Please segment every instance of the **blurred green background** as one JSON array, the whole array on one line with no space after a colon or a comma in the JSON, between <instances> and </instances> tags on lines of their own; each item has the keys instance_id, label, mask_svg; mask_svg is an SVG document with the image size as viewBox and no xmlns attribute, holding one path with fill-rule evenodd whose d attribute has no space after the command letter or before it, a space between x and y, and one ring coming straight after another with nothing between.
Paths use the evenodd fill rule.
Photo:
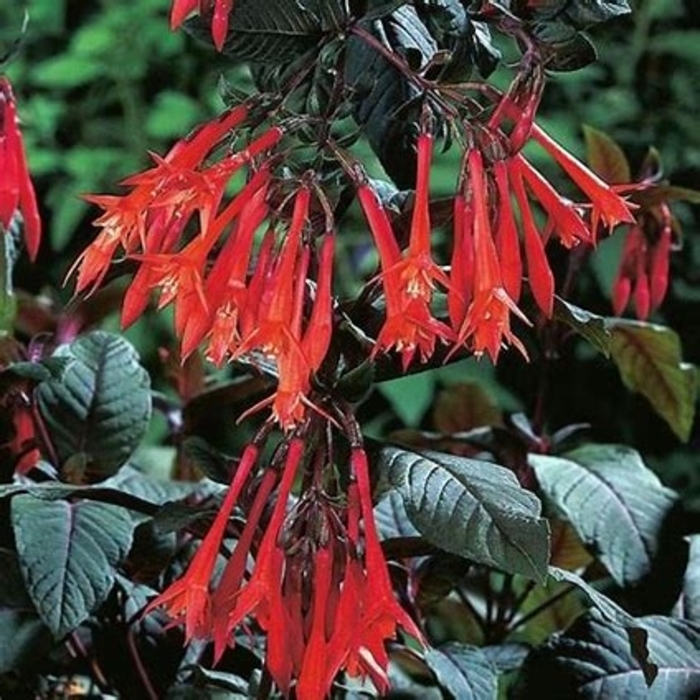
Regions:
<instances>
[{"instance_id":1,"label":"blurred green background","mask_svg":"<svg viewBox=\"0 0 700 700\"><path fill-rule=\"evenodd\" d=\"M80 194L115 192L119 179L148 165L148 150L160 153L198 122L217 113L223 105L219 89L219 76L232 70L225 60L180 32L171 33L166 26L170 0L30 0L26 3L30 19L18 55L7 70L15 87L30 159L47 231L38 266L21 265L17 272L17 286L64 301L71 297L62 280L76 255L95 234L90 220L96 215ZM635 0L635 14L596 28L591 37L599 50L599 62L575 73L552 75L540 113L542 124L577 154L583 156L581 124L586 123L608 133L624 147L634 165L640 163L650 145L660 149L668 178L674 183L700 190L700 4L697 0ZM666 481L693 497L700 494L699 433L696 428L690 445L682 446L642 398L626 393L613 367L580 342L565 348L552 381L547 417L550 430L575 421L592 423L594 438L627 442L645 451ZM362 416L380 432L409 425L431 426L431 407L442 386L467 379L483 385L502 409L531 411L538 370L513 352L505 353L496 371L487 363L466 362L431 373L412 376L382 387L363 407ZM673 284L666 304L653 320L673 326L681 335L687 360L700 364L700 251L697 212L682 204L674 209L685 230L684 247L673 256ZM620 248L620 236L602 244L589 271L582 275L574 303L598 313L609 314L609 291ZM130 334L150 362L158 344L168 344L168 323L151 315ZM23 23L22 3L5 1L0 7L0 54L10 49ZM452 169L436 167L435 190L449 191L455 181Z\"/></svg>"}]
</instances>

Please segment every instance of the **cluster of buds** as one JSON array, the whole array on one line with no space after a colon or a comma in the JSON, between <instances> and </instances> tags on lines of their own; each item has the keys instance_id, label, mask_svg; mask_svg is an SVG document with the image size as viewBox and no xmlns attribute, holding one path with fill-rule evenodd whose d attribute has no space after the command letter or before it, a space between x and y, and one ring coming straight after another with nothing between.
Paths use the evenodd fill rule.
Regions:
<instances>
[{"instance_id":1,"label":"cluster of buds","mask_svg":"<svg viewBox=\"0 0 700 700\"><path fill-rule=\"evenodd\" d=\"M622 314L632 298L637 317L642 320L646 320L652 312L659 307L665 296L668 288L670 255L673 231L671 212L667 204L661 204L656 211L639 215L634 225L630 226L624 243L622 257L613 288L613 311L618 315Z\"/></svg>"},{"instance_id":2,"label":"cluster of buds","mask_svg":"<svg viewBox=\"0 0 700 700\"><path fill-rule=\"evenodd\" d=\"M218 365L230 360L264 361L277 367L278 391L258 407L271 403L274 419L288 431L304 419L313 374L318 370L327 352L331 334L332 299L331 294L334 235L331 215L318 241L314 240L309 211L316 192L312 173L294 184L294 191L276 208L271 203L274 152L285 132L274 125L239 150L232 150L212 166L205 164L208 156L231 130L242 125L249 111L245 104L200 127L193 135L178 142L164 158L157 157L155 166L124 181L131 191L123 196L98 196L89 198L105 210L96 223L103 230L75 263L78 292L99 286L119 249L140 266L125 296L122 314L123 326L131 325L145 310L153 289L159 293L159 308L173 303L176 333L181 342L181 357L186 358L206 339L208 357ZM226 201L226 189L232 178L245 172L248 181L235 196ZM288 222L283 213L289 208L293 210Z\"/></svg>"},{"instance_id":3,"label":"cluster of buds","mask_svg":"<svg viewBox=\"0 0 700 700\"><path fill-rule=\"evenodd\" d=\"M297 700L314 700L327 696L338 672L370 679L382 694L388 690L386 641L395 637L399 628L418 639L423 639L418 627L396 600L373 517L371 490L367 457L360 443L351 446L349 460L335 461L333 438L323 418L315 417L300 431L288 436L254 479L260 460L260 445L254 440L243 453L218 514L192 560L186 573L150 603L148 611L162 606L174 620L184 624L187 639L213 640L217 659L234 641L233 631L247 619L253 619L266 635L266 667L278 687L287 695L293 690ZM245 523L218 579L213 578L216 561L226 541L233 509L240 500L248 504ZM296 479L305 484L298 499L291 494ZM255 566L250 568L251 550L255 550Z\"/></svg>"},{"instance_id":4,"label":"cluster of buds","mask_svg":"<svg viewBox=\"0 0 700 700\"><path fill-rule=\"evenodd\" d=\"M638 205L634 222L628 227L618 271L614 282L612 295L613 309L616 315L621 315L632 300L638 319L645 320L661 305L667 293L669 282L670 254L674 246L678 226L668 201L673 195L682 200L697 195L692 190L676 189L665 184L656 152L652 149L642 168L642 172L638 181L630 185L623 184L616 187L622 192L629 193Z\"/></svg>"}]
</instances>

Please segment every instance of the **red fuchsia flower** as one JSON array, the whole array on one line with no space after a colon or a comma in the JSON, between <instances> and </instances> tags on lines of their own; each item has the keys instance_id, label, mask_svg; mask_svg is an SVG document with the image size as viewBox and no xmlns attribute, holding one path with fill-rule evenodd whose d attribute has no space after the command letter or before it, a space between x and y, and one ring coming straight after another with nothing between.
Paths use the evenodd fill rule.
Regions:
<instances>
[{"instance_id":1,"label":"red fuchsia flower","mask_svg":"<svg viewBox=\"0 0 700 700\"><path fill-rule=\"evenodd\" d=\"M599 223L601 222L610 230L619 224L635 222L631 205L616 192L615 188L607 184L588 168L574 157L541 129L533 124L532 137L559 165L567 174L574 183L587 197L590 203L591 215L591 223L590 228L592 241L596 239Z\"/></svg>"},{"instance_id":2,"label":"red fuchsia flower","mask_svg":"<svg viewBox=\"0 0 700 700\"><path fill-rule=\"evenodd\" d=\"M41 223L34 188L30 178L13 92L7 77L0 76L0 225L7 233L17 210L21 213L24 224L24 237L30 259L35 260L41 239Z\"/></svg>"},{"instance_id":3,"label":"red fuchsia flower","mask_svg":"<svg viewBox=\"0 0 700 700\"><path fill-rule=\"evenodd\" d=\"M526 356L525 349L510 328L510 313L514 314L526 322L528 321L505 289L502 270L493 236L489 207L487 182L482 153L476 148L470 148L466 158L466 171L468 179L468 189L461 196L468 209L462 217L473 222L473 288L472 299L463 319L454 318L457 341L455 348L467 343L478 358L486 351L494 363L505 340L514 345Z\"/></svg>"},{"instance_id":4,"label":"red fuchsia flower","mask_svg":"<svg viewBox=\"0 0 700 700\"><path fill-rule=\"evenodd\" d=\"M507 161L497 160L492 167L498 198L497 217L495 231L495 243L501 267L504 288L512 300L517 303L520 298L523 271L517 223L512 205Z\"/></svg>"},{"instance_id":5,"label":"red fuchsia flower","mask_svg":"<svg viewBox=\"0 0 700 700\"><path fill-rule=\"evenodd\" d=\"M399 627L420 641L424 638L416 625L395 599L385 558L380 545L376 524L373 517L371 487L367 455L361 447L355 447L352 452L351 461L357 485L357 495L364 528L365 549L364 554L365 577L363 592L358 580L356 584L359 593L363 593L357 626L342 628L342 632L351 632L351 644L344 663L353 676L357 671L370 677L380 692L386 692L388 685L387 669L388 661L384 644L386 639L394 638ZM354 535L354 524L350 531Z\"/></svg>"},{"instance_id":6,"label":"red fuchsia flower","mask_svg":"<svg viewBox=\"0 0 700 700\"><path fill-rule=\"evenodd\" d=\"M177 29L191 13L197 10L203 15L211 14L211 30L214 43L218 51L222 51L226 38L229 25L229 17L234 5L234 0L173 0L170 19L171 30Z\"/></svg>"},{"instance_id":7,"label":"red fuchsia flower","mask_svg":"<svg viewBox=\"0 0 700 700\"><path fill-rule=\"evenodd\" d=\"M352 476L346 499L338 494L325 449L316 447L306 456L307 446L316 442L297 435L286 441L284 449L277 452L258 483L244 526L218 582L212 582L214 567L235 498L241 494L243 480L248 478L257 452L245 452L220 512L182 580L173 584L149 605L148 611L160 605L178 622L186 622L186 638L213 639L217 659L233 642L233 630L252 618L266 634L265 666L285 697L293 692L296 700L316 700L327 696L338 673L344 670L350 675L369 677L381 693L388 689L386 641L394 638L400 628L422 641L420 631L395 598L373 518L367 457L361 447L354 448L350 464ZM290 508L292 487L307 456L313 481ZM263 517L271 499L275 501L268 520Z\"/></svg>"},{"instance_id":8,"label":"red fuchsia flower","mask_svg":"<svg viewBox=\"0 0 700 700\"><path fill-rule=\"evenodd\" d=\"M670 256L673 232L673 221L670 209L665 202L650 210L641 214L637 223L629 228L624 244L621 261L613 288L613 310L616 315L621 315L632 298L636 314L639 319L646 320L652 312L660 306L668 290Z\"/></svg>"},{"instance_id":9,"label":"red fuchsia flower","mask_svg":"<svg viewBox=\"0 0 700 700\"><path fill-rule=\"evenodd\" d=\"M394 349L401 353L404 369L411 363L417 349L423 362L433 354L436 341L446 342L453 337L449 327L434 318L430 306L437 283L446 288L450 285L448 277L432 258L431 247L432 234L429 207L429 178L433 144L432 136L423 132L418 139L417 181L408 248L402 256L387 213L370 186L363 183L357 189L358 198L365 214L379 254L386 307L386 320L375 343L373 354Z\"/></svg>"},{"instance_id":10,"label":"red fuchsia flower","mask_svg":"<svg viewBox=\"0 0 700 700\"><path fill-rule=\"evenodd\" d=\"M547 317L551 316L554 296L554 278L547 259L542 238L536 225L534 216L531 210L523 179L522 163L517 156L511 161L509 169L510 181L520 210L527 263L529 284L538 306Z\"/></svg>"},{"instance_id":11,"label":"red fuchsia flower","mask_svg":"<svg viewBox=\"0 0 700 700\"><path fill-rule=\"evenodd\" d=\"M308 323L304 324L306 300L308 296L309 264L312 250L303 238L309 221L310 189L304 185L296 193L292 218L278 255L273 257L268 252L258 261L246 293L249 302L236 309L237 328L231 334L229 343L217 336L216 343L227 345L233 359L250 357L253 364L256 352L277 363L278 387L274 395L257 406L253 410L272 402L272 416L286 430L290 430L304 419L309 402L307 397L311 389L311 379L324 359L330 342L332 327L332 299L331 295L334 237L330 232L325 235L320 250L316 291ZM272 241L277 235L272 228L268 233L268 240Z\"/></svg>"},{"instance_id":12,"label":"red fuchsia flower","mask_svg":"<svg viewBox=\"0 0 700 700\"><path fill-rule=\"evenodd\" d=\"M509 161L510 165L509 170L514 172L519 180L526 182L529 191L547 216L548 220L544 230L555 235L565 247L571 248L582 243L595 243L594 231L581 215L580 210L574 203L561 196L556 190L527 160L522 154L518 154Z\"/></svg>"},{"instance_id":13,"label":"red fuchsia flower","mask_svg":"<svg viewBox=\"0 0 700 700\"><path fill-rule=\"evenodd\" d=\"M448 314L453 328L459 328L465 316L473 297L474 257L474 239L473 235L474 219L474 210L471 202L461 190L453 198L453 226L452 253L450 269L450 284L447 297L448 305Z\"/></svg>"},{"instance_id":14,"label":"red fuchsia flower","mask_svg":"<svg viewBox=\"0 0 700 700\"><path fill-rule=\"evenodd\" d=\"M272 127L250 142L246 148L231 152L210 166L204 161L232 127L242 124L248 111L242 106L219 119L209 122L175 145L164 158L156 158L155 166L124 181L133 190L125 196L92 198L107 210L97 222L104 230L73 265L78 271L77 292L100 284L119 247L140 266L125 296L121 323L126 327L145 311L153 290L160 293L158 308L174 304L176 333L181 343L181 356L186 359L206 337L209 341L209 357L218 364L236 358L254 364L260 356L275 363L278 376L278 391L252 410L271 404L273 417L285 430L290 430L305 418L312 378L325 357L330 341L332 322L332 296L333 234L327 233L317 251L311 240L307 240L311 189L303 184L295 195L294 211L288 230L281 218L272 216L268 202L271 180L269 151L282 139L282 128ZM225 202L225 190L232 176L246 166L250 176L246 185L230 200ZM269 233L254 259L255 231L269 218ZM315 292L309 284L311 260L317 258ZM255 166L258 155L267 159Z\"/></svg>"},{"instance_id":15,"label":"red fuchsia flower","mask_svg":"<svg viewBox=\"0 0 700 700\"><path fill-rule=\"evenodd\" d=\"M240 106L196 129L190 136L177 142L164 158L155 156L155 167L127 178L122 184L132 188L128 194L121 196L91 196L86 198L101 207L105 212L94 222L102 231L74 263L68 275L78 272L76 292L96 288L102 281L119 247L127 254L169 253L176 249L193 215L198 214L201 229L206 230L215 215L225 186L234 172L260 152L273 147L282 136L278 129L272 129L251 144L251 148L228 156L223 167L200 168L204 160L233 128L243 123L247 115L247 107Z\"/></svg>"},{"instance_id":16,"label":"red fuchsia flower","mask_svg":"<svg viewBox=\"0 0 700 700\"><path fill-rule=\"evenodd\" d=\"M145 610L145 614L158 607L162 606L175 621L184 623L186 640L208 636L212 626L210 585L215 565L228 524L229 518L241 492L257 460L258 450L254 445L248 445L239 463L226 496L213 523L189 565L186 573L151 602Z\"/></svg>"}]
</instances>

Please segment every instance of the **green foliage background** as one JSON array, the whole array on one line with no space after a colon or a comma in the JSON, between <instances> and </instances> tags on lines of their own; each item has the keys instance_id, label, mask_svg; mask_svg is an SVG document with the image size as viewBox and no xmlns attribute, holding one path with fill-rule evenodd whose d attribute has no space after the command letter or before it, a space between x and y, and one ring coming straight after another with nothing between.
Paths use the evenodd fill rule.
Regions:
<instances>
[{"instance_id":1,"label":"green foliage background","mask_svg":"<svg viewBox=\"0 0 700 700\"><path fill-rule=\"evenodd\" d=\"M126 3L121 0L27 0L29 22L17 57L7 69L17 92L31 164L39 192L47 233L38 265L19 267L17 285L67 302L71 290L63 287L63 278L74 257L95 234L90 222L95 213L80 194L116 192L119 179L147 165L149 150L160 153L196 123L217 113L223 104L218 85L221 74L232 77L232 68L221 58L182 33L167 31L168 0L142 0ZM675 184L700 189L700 141L696 122L700 109L700 10L694 0L636 0L634 14L597 28L593 36L601 57L597 63L575 73L552 75L540 113L542 123L569 148L583 156L582 122L597 127L621 143L634 164L639 164L650 145L660 149L668 178ZM575 422L591 423L594 439L630 443L645 453L665 481L700 503L700 469L696 455L700 434L695 428L689 445L683 447L643 399L625 390L613 365L578 340L562 348L560 361L544 369L535 362L525 367L518 353L505 353L496 370L487 363L470 361L385 384L363 406L360 413L371 433L411 426L433 427L431 409L442 386L459 382L476 381L502 409L533 412L536 386L545 370L549 387L544 419L550 431ZM682 205L675 209L685 231L683 249L674 255L672 289L661 313L654 319L679 331L687 361L700 363L700 250L697 213ZM591 268L581 276L574 303L602 315L610 312L609 293L622 237L616 236L600 245ZM129 334L153 367L156 347L169 344L168 325L162 317L149 317ZM0 11L0 53L10 48L23 23L21 3L5 3ZM435 191L449 192L454 183L448 169L435 167ZM107 325L116 328L116 313Z\"/></svg>"}]
</instances>

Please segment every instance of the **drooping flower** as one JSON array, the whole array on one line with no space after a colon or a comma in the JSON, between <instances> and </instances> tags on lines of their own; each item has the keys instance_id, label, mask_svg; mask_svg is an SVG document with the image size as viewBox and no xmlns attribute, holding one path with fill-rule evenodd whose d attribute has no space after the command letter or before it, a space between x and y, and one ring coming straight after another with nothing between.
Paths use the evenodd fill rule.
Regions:
<instances>
[{"instance_id":1,"label":"drooping flower","mask_svg":"<svg viewBox=\"0 0 700 700\"><path fill-rule=\"evenodd\" d=\"M251 443L244 451L224 500L211 527L200 544L185 574L149 603L145 613L162 606L174 620L184 623L186 640L205 637L209 634L212 624L210 586L221 544L225 534L230 516L242 489L255 465L258 455L258 448Z\"/></svg>"},{"instance_id":2,"label":"drooping flower","mask_svg":"<svg viewBox=\"0 0 700 700\"><path fill-rule=\"evenodd\" d=\"M216 217L226 184L238 170L258 155L274 147L281 137L281 130L275 128L268 130L244 149L229 155L213 166L203 167L204 161L230 131L245 120L248 110L243 104L200 126L187 137L178 141L163 158L154 156L155 166L124 180L122 184L131 189L127 194L119 196L88 196L87 200L101 207L105 212L94 222L102 231L77 259L68 274L78 271L77 292L96 288L102 281L120 247L127 255L170 253L176 250L192 218L196 215L201 233L206 233Z\"/></svg>"},{"instance_id":3,"label":"drooping flower","mask_svg":"<svg viewBox=\"0 0 700 700\"><path fill-rule=\"evenodd\" d=\"M366 452L360 446L352 450L351 462L357 485L357 496L364 529L364 594L357 627L350 628L352 643L344 663L351 674L359 673L370 676L381 693L388 689L388 678L386 674L388 663L384 640L394 638L399 627L418 640L422 640L422 634L414 622L396 600L391 583L386 561L382 551L373 514L369 467ZM351 505L353 493L350 491Z\"/></svg>"},{"instance_id":4,"label":"drooping flower","mask_svg":"<svg viewBox=\"0 0 700 700\"><path fill-rule=\"evenodd\" d=\"M41 224L35 192L30 176L21 132L20 132L15 100L9 80L5 76L0 76L0 226L7 232L16 213L20 213L23 219L24 237L30 259L35 260L41 240Z\"/></svg>"},{"instance_id":5,"label":"drooping flower","mask_svg":"<svg viewBox=\"0 0 700 700\"><path fill-rule=\"evenodd\" d=\"M612 292L613 309L616 315L621 315L632 300L638 319L645 320L662 304L668 290L670 262L670 255L681 232L680 226L671 209L671 201L694 201L698 195L697 191L671 186L664 178L659 155L654 149L650 149L634 182L621 182L614 186L616 191L631 198L635 205L635 222L628 227L620 261ZM623 153L615 143L606 143L607 148L612 148L623 165L622 171L629 177L629 166Z\"/></svg>"},{"instance_id":6,"label":"drooping flower","mask_svg":"<svg viewBox=\"0 0 700 700\"><path fill-rule=\"evenodd\" d=\"M184 583L175 582L149 605L148 611L161 605L176 622L185 622L187 639L213 640L217 659L234 640L234 630L247 621L254 621L266 634L265 666L285 697L293 692L297 700L314 700L327 697L338 672L370 678L380 692L388 690L386 641L395 638L400 628L420 641L422 633L396 600L373 518L367 457L361 447L354 448L349 464L350 483L346 493L340 494L325 448L318 448L315 436L295 434L286 439L283 447L277 450L259 479L253 480L250 472L258 452L245 453L220 512L185 574ZM234 502L242 493L242 479L257 484L243 529L217 582L212 580L214 563ZM313 473L312 483L293 501L289 496L302 465ZM321 420L316 426L323 432L326 424Z\"/></svg>"},{"instance_id":7,"label":"drooping flower","mask_svg":"<svg viewBox=\"0 0 700 700\"><path fill-rule=\"evenodd\" d=\"M447 275L435 262L431 254L432 236L429 207L429 179L433 142L430 134L422 133L418 139L418 158L416 192L411 224L408 249L402 254L398 246L387 212L370 186L364 183L358 187L357 194L370 228L380 259L382 283L386 306L386 320L377 338L373 353L396 349L401 355L404 368L409 365L417 350L423 362L432 355L437 341L446 342L453 336L449 327L434 317L430 306L437 283L446 288L450 285Z\"/></svg>"},{"instance_id":8,"label":"drooping flower","mask_svg":"<svg viewBox=\"0 0 700 700\"><path fill-rule=\"evenodd\" d=\"M528 276L530 287L539 307L547 317L551 316L554 296L554 278L547 259L542 238L536 225L525 188L522 167L522 162L517 155L510 163L509 172L510 180L518 205L521 216L528 272Z\"/></svg>"},{"instance_id":9,"label":"drooping flower","mask_svg":"<svg viewBox=\"0 0 700 700\"><path fill-rule=\"evenodd\" d=\"M482 152L476 148L471 148L466 156L469 186L464 201L471 207L469 216L473 223L473 245L474 251L472 299L464 317L455 326L457 337L456 347L467 343L476 356L481 356L486 351L495 363L505 340L514 345L526 356L524 348L510 328L510 318L511 312L527 322L525 317L505 289L501 267L493 237L489 207L487 183Z\"/></svg>"},{"instance_id":10,"label":"drooping flower","mask_svg":"<svg viewBox=\"0 0 700 700\"><path fill-rule=\"evenodd\" d=\"M614 187L607 184L588 168L574 157L538 126L534 125L532 131L532 137L559 165L567 174L576 185L589 199L591 211L591 223L590 230L594 241L601 221L610 231L619 224L634 222L634 216L630 204L618 194Z\"/></svg>"},{"instance_id":11,"label":"drooping flower","mask_svg":"<svg viewBox=\"0 0 700 700\"><path fill-rule=\"evenodd\" d=\"M307 186L302 186L296 193L291 221L278 255L259 260L248 287L249 301L238 315L240 341L231 354L233 359L253 356L257 352L276 363L279 384L274 395L255 408L271 402L274 419L285 429L291 429L303 420L307 407L312 375L318 370L326 354L330 341L332 326L331 319L332 309L331 294L334 238L331 232L325 235L320 251L316 292L308 322L304 323L308 286L311 249L304 239L305 229L308 223L311 192ZM271 229L267 237L271 241L275 234Z\"/></svg>"}]
</instances>

